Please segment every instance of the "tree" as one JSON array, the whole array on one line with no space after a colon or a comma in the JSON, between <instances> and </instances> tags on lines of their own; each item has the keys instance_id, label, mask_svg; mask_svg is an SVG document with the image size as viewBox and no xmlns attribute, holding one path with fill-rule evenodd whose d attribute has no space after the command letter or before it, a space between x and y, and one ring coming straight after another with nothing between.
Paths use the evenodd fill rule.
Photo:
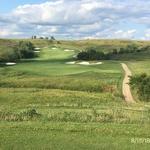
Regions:
<instances>
[{"instance_id":1,"label":"tree","mask_svg":"<svg viewBox=\"0 0 150 150\"><path fill-rule=\"evenodd\" d=\"M59 41L57 41L57 44L61 44L61 42Z\"/></svg>"},{"instance_id":2,"label":"tree","mask_svg":"<svg viewBox=\"0 0 150 150\"><path fill-rule=\"evenodd\" d=\"M125 48L120 48L119 53L122 54L126 52Z\"/></svg>"},{"instance_id":3,"label":"tree","mask_svg":"<svg viewBox=\"0 0 150 150\"><path fill-rule=\"evenodd\" d=\"M40 37L39 39L44 39L44 37Z\"/></svg>"},{"instance_id":4,"label":"tree","mask_svg":"<svg viewBox=\"0 0 150 150\"><path fill-rule=\"evenodd\" d=\"M88 56L87 52L83 51L79 53L78 54L77 56L78 60L88 60Z\"/></svg>"},{"instance_id":5,"label":"tree","mask_svg":"<svg viewBox=\"0 0 150 150\"><path fill-rule=\"evenodd\" d=\"M20 58L31 58L35 56L34 49L35 48L31 42L21 41L20 41L18 45L15 49L15 50L18 54Z\"/></svg>"},{"instance_id":6,"label":"tree","mask_svg":"<svg viewBox=\"0 0 150 150\"><path fill-rule=\"evenodd\" d=\"M118 53L117 49L113 49L112 54L118 54Z\"/></svg>"},{"instance_id":7,"label":"tree","mask_svg":"<svg viewBox=\"0 0 150 150\"><path fill-rule=\"evenodd\" d=\"M136 45L134 44L129 44L131 45L127 45L126 49L126 53L131 53L136 52L137 48L138 49Z\"/></svg>"},{"instance_id":8,"label":"tree","mask_svg":"<svg viewBox=\"0 0 150 150\"><path fill-rule=\"evenodd\" d=\"M93 60L97 58L97 52L95 48L93 47L88 48L86 49L88 57L89 60Z\"/></svg>"},{"instance_id":9,"label":"tree","mask_svg":"<svg viewBox=\"0 0 150 150\"><path fill-rule=\"evenodd\" d=\"M86 49L86 50L79 53L78 52L77 58L80 60L98 60L105 59L105 55L104 52L100 51L97 51L95 47L90 47Z\"/></svg>"},{"instance_id":10,"label":"tree","mask_svg":"<svg viewBox=\"0 0 150 150\"><path fill-rule=\"evenodd\" d=\"M130 77L130 84L132 87L132 88L136 89L137 93L139 96L141 100L150 101L150 76L148 76L148 75L144 73L140 75L137 75Z\"/></svg>"},{"instance_id":11,"label":"tree","mask_svg":"<svg viewBox=\"0 0 150 150\"><path fill-rule=\"evenodd\" d=\"M50 39L54 41L57 40L53 37L55 36L51 36L51 38Z\"/></svg>"}]
</instances>

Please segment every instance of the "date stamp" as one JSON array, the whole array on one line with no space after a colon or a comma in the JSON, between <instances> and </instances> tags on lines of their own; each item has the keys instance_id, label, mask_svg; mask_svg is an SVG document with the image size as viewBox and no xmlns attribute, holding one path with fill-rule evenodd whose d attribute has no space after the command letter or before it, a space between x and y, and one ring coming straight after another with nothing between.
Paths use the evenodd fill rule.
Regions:
<instances>
[{"instance_id":1,"label":"date stamp","mask_svg":"<svg viewBox=\"0 0 150 150\"><path fill-rule=\"evenodd\" d=\"M150 138L131 138L131 143L134 144L150 144Z\"/></svg>"}]
</instances>

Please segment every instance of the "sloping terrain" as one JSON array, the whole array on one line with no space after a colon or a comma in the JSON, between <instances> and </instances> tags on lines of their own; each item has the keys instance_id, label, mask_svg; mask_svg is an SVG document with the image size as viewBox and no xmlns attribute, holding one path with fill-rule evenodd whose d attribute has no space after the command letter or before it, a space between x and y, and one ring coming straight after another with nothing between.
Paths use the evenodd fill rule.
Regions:
<instances>
[{"instance_id":1,"label":"sloping terrain","mask_svg":"<svg viewBox=\"0 0 150 150\"><path fill-rule=\"evenodd\" d=\"M127 104L124 100L122 93L122 83L124 76L124 71L119 61L112 60L106 61L101 61L104 63L97 65L66 64L66 62L72 61L76 61L73 57L78 51L80 46L84 43L83 48L86 44L86 42L92 43L94 45L99 43L103 45L110 45L105 41L61 41L61 44L46 44L42 41L36 41L36 46L41 47L38 58L22 60L13 66L4 66L0 68L0 148L3 149L63 149L67 150L74 149L118 149L149 149L150 145L146 143L140 144L134 144L132 139L141 137L146 139L149 138L150 132L149 120L150 114L150 103L139 102L134 104ZM124 62L127 63L133 74L138 73L138 69L135 69L138 62L141 66L141 61L132 61ZM147 62L147 66L150 62L144 58L142 63ZM123 43L128 43L126 42L117 41L113 46L118 45L118 42ZM65 51L66 48L75 51ZM143 67L143 68L142 72L148 69ZM111 41L112 46L114 41Z\"/></svg>"}]
</instances>

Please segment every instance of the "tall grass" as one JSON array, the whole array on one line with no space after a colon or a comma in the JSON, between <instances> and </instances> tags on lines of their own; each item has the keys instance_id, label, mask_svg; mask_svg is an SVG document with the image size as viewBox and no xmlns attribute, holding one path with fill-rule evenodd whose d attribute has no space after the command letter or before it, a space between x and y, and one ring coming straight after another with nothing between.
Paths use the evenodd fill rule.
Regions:
<instances>
[{"instance_id":1,"label":"tall grass","mask_svg":"<svg viewBox=\"0 0 150 150\"><path fill-rule=\"evenodd\" d=\"M4 87L19 88L34 88L34 87L38 88L53 89L60 89L76 91L80 91L97 92L109 92L113 93L118 92L119 88L118 90L117 84L118 80L115 78L110 79L106 77L107 79L104 80L91 78L87 78L81 77L79 78L75 76L71 76L45 77L27 77L21 76L17 78L15 77L7 77L9 78L2 77L0 81L0 87ZM21 73L19 74L18 72L18 75L22 75Z\"/></svg>"},{"instance_id":2,"label":"tall grass","mask_svg":"<svg viewBox=\"0 0 150 150\"><path fill-rule=\"evenodd\" d=\"M37 113L35 109L31 109L21 112L17 113L9 112L4 112L0 111L0 120L3 121L22 121L35 120L41 116L41 114Z\"/></svg>"},{"instance_id":3,"label":"tall grass","mask_svg":"<svg viewBox=\"0 0 150 150\"><path fill-rule=\"evenodd\" d=\"M100 123L141 123L150 123L150 119L146 119L150 116L150 112L148 111L143 111L145 112L140 111L138 114L138 115L132 110L118 109L116 106L116 109L110 109L104 110L94 109L96 108L89 109L82 111L82 109L80 110L60 110L55 109L43 114L39 113L36 112L38 111L34 109L30 109L20 112L16 113L10 112L4 112L0 111L0 121L14 121L18 122L27 121L35 121L40 120L38 121L57 122L70 122L87 123L91 122Z\"/></svg>"}]
</instances>

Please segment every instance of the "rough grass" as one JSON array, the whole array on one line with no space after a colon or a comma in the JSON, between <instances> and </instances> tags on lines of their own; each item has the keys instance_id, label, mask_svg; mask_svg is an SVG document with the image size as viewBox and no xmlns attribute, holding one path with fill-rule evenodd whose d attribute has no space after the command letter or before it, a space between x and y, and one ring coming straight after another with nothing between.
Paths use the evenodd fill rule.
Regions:
<instances>
[{"instance_id":1,"label":"rough grass","mask_svg":"<svg viewBox=\"0 0 150 150\"><path fill-rule=\"evenodd\" d=\"M150 59L148 60L136 61L132 61L128 62L128 64L133 73L133 74L137 74L146 73L149 75L150 75L150 66L149 68L150 64ZM150 55L147 56L150 58Z\"/></svg>"},{"instance_id":2,"label":"rough grass","mask_svg":"<svg viewBox=\"0 0 150 150\"><path fill-rule=\"evenodd\" d=\"M48 41L42 40L32 40L36 45L38 47L50 46L41 50L38 58L29 60L23 60L15 66L0 68L0 149L52 149L57 150L84 149L88 150L97 149L127 149L150 149L150 143L132 143L132 138L142 138L144 139L149 138L150 125L150 104L140 102L136 104L126 104L123 100L121 93L121 86L123 75L123 71L119 61L104 61L102 65L94 66L68 65L65 64L66 61L73 61L72 57L78 50L90 45L94 45L110 49L117 46L126 46L130 41L93 40L91 41L61 41L61 44L57 45L49 45ZM137 66L141 66L145 63L137 61L137 63L129 61L129 66L135 73L139 72ZM149 64L148 60L146 64L140 71L146 71ZM74 52L64 52L64 48L77 50ZM51 46L60 46L56 50L52 50ZM148 45L148 42L137 42L140 44ZM17 40L11 41L12 42L17 42ZM6 43L5 39L2 43Z\"/></svg>"},{"instance_id":3,"label":"rough grass","mask_svg":"<svg viewBox=\"0 0 150 150\"><path fill-rule=\"evenodd\" d=\"M105 73L102 77L102 74L95 74L101 76L99 79L93 78L95 77L88 79L90 78L86 77L84 79L83 73L82 76L63 76L53 77L55 76L49 77L26 77L19 76L18 78L10 77L4 77L0 83L0 87L4 87L21 88L32 88L37 87L35 88L54 89L60 89L76 91L80 91L97 92L110 92L114 93L118 92L119 94L119 82L121 78L122 77L118 75L118 77L114 74L110 74L113 76L107 76ZM114 75L114 79L113 77Z\"/></svg>"},{"instance_id":4,"label":"rough grass","mask_svg":"<svg viewBox=\"0 0 150 150\"><path fill-rule=\"evenodd\" d=\"M122 125L114 123L113 124L107 123L98 124L88 123L83 124L79 123L55 123L35 122L31 122L19 123L15 123L1 122L0 127L1 132L0 137L0 145L1 149L17 149L15 150L24 149L53 149L58 150L56 149L69 150L84 149L88 150L95 149L93 150L106 149L113 149L111 150L122 149L127 150L131 149L146 150L150 148L149 143L141 142L136 143L132 142L132 139L139 138L143 138L148 139L150 132L150 126L145 124L122 124Z\"/></svg>"}]
</instances>

